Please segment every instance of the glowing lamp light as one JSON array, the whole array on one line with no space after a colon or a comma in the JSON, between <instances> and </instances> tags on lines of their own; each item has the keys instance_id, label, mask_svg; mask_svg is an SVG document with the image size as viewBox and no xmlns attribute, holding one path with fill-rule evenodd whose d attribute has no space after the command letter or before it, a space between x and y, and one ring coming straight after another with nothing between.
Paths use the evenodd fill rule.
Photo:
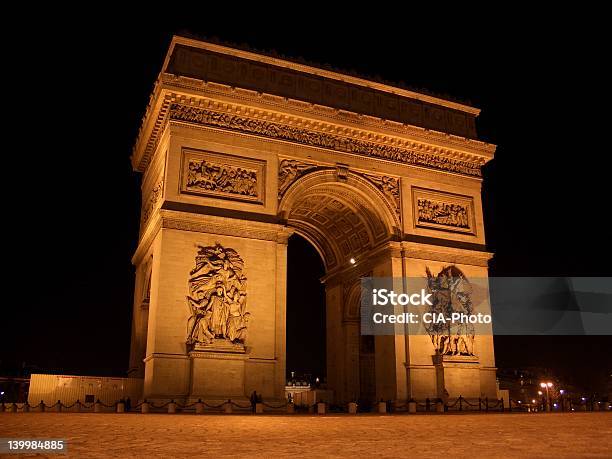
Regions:
<instances>
[{"instance_id":1,"label":"glowing lamp light","mask_svg":"<svg viewBox=\"0 0 612 459\"><path fill-rule=\"evenodd\" d=\"M534 399L532 399L532 403L535 404L536 402L536 400Z\"/></svg>"},{"instance_id":2,"label":"glowing lamp light","mask_svg":"<svg viewBox=\"0 0 612 459\"><path fill-rule=\"evenodd\" d=\"M543 388L547 387L546 386L546 383L543 383L543 382L539 385Z\"/></svg>"},{"instance_id":3,"label":"glowing lamp light","mask_svg":"<svg viewBox=\"0 0 612 459\"><path fill-rule=\"evenodd\" d=\"M350 258L350 260L349 260L351 264L355 264L356 262L355 258Z\"/></svg>"},{"instance_id":4,"label":"glowing lamp light","mask_svg":"<svg viewBox=\"0 0 612 459\"><path fill-rule=\"evenodd\" d=\"M552 405L556 408L558 406L557 403L555 403Z\"/></svg>"},{"instance_id":5,"label":"glowing lamp light","mask_svg":"<svg viewBox=\"0 0 612 459\"><path fill-rule=\"evenodd\" d=\"M542 391L538 391L538 395L542 395L543 394Z\"/></svg>"},{"instance_id":6,"label":"glowing lamp light","mask_svg":"<svg viewBox=\"0 0 612 459\"><path fill-rule=\"evenodd\" d=\"M565 391L562 389L559 391L561 395L563 395Z\"/></svg>"}]
</instances>

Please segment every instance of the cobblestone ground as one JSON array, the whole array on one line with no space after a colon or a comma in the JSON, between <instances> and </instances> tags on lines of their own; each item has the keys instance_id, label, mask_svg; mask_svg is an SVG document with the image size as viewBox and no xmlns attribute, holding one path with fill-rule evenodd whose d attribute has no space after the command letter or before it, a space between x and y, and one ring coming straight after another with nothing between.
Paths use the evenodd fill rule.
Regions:
<instances>
[{"instance_id":1,"label":"cobblestone ground","mask_svg":"<svg viewBox=\"0 0 612 459\"><path fill-rule=\"evenodd\" d=\"M322 416L300 415L206 415L54 413L1 413L0 418L0 437L43 437L66 438L70 457L264 457L352 457L365 456L388 457L488 457L612 457L612 413L511 414L381 415L328 415Z\"/></svg>"}]
</instances>

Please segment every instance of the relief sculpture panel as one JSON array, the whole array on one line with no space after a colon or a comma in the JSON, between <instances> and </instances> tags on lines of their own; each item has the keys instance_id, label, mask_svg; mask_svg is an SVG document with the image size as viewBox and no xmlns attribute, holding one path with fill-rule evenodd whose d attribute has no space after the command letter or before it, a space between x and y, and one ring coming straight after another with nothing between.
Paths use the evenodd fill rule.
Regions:
<instances>
[{"instance_id":1,"label":"relief sculpture panel","mask_svg":"<svg viewBox=\"0 0 612 459\"><path fill-rule=\"evenodd\" d=\"M187 324L187 346L196 349L201 348L213 350L220 348L224 350L242 351L247 337L247 331L250 314L246 309L247 289L247 279L244 272L244 261L235 250L217 243L213 246L199 246L195 261L195 266L189 273L187 302L191 314Z\"/></svg>"},{"instance_id":2,"label":"relief sculpture panel","mask_svg":"<svg viewBox=\"0 0 612 459\"><path fill-rule=\"evenodd\" d=\"M457 195L449 193L443 193L417 188L413 188L413 208L415 226L418 227L471 234L475 234L473 198L467 196Z\"/></svg>"},{"instance_id":3,"label":"relief sculpture panel","mask_svg":"<svg viewBox=\"0 0 612 459\"><path fill-rule=\"evenodd\" d=\"M192 150L183 150L183 159L181 193L245 201L257 203L264 203L264 176L265 162L253 159L217 153Z\"/></svg>"}]
</instances>

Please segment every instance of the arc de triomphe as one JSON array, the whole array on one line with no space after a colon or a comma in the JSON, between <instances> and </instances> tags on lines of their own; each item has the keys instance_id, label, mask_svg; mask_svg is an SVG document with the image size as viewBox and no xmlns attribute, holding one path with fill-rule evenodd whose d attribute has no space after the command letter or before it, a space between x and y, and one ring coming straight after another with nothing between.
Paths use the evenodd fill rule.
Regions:
<instances>
[{"instance_id":1,"label":"arc de triomphe","mask_svg":"<svg viewBox=\"0 0 612 459\"><path fill-rule=\"evenodd\" d=\"M486 277L490 253L486 253L481 200L481 167L493 157L495 146L477 140L475 122L479 109L430 96L284 60L181 37L174 37L152 94L132 156L133 168L143 174L141 226L138 247L132 259L137 271L129 375L144 378L143 396L148 399L203 400L240 399L257 389L267 400L284 398L285 377L287 240L294 231L309 240L320 254L326 270L327 381L337 403L360 397L402 401L442 396L496 397L493 336L475 336L472 355L438 356L429 336L411 335L365 337L360 335L360 277L420 277L452 267L468 277Z\"/></svg>"}]
</instances>

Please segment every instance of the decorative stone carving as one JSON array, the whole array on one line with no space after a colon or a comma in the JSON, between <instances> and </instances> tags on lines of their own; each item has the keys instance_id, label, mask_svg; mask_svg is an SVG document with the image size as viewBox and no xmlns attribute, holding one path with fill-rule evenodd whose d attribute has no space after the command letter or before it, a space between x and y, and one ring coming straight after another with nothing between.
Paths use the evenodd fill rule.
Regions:
<instances>
[{"instance_id":1,"label":"decorative stone carving","mask_svg":"<svg viewBox=\"0 0 612 459\"><path fill-rule=\"evenodd\" d=\"M206 348L210 346L212 350L217 347L225 351L237 346L242 348L246 340L248 324L250 313L246 311L247 290L246 286L247 280L244 274L244 261L234 249L224 247L217 242L214 246L198 246L198 252L195 259L195 268L191 270L188 282L189 294L186 298L191 315L188 320L187 335L187 346L193 348Z\"/></svg>"},{"instance_id":2,"label":"decorative stone carving","mask_svg":"<svg viewBox=\"0 0 612 459\"><path fill-rule=\"evenodd\" d=\"M413 188L413 197L415 224L418 227L422 227L442 230L475 234L473 219L473 201L470 197Z\"/></svg>"},{"instance_id":3,"label":"decorative stone carving","mask_svg":"<svg viewBox=\"0 0 612 459\"><path fill-rule=\"evenodd\" d=\"M209 152L201 152L193 150L184 150L182 189L183 193L203 195L249 201L262 202L263 188L263 162L256 160Z\"/></svg>"},{"instance_id":4,"label":"decorative stone carving","mask_svg":"<svg viewBox=\"0 0 612 459\"><path fill-rule=\"evenodd\" d=\"M278 195L278 199L280 200L291 184L297 179L306 173L313 170L317 169L317 165L293 159L284 159L280 162L279 169L279 175L278 180L279 184Z\"/></svg>"},{"instance_id":5,"label":"decorative stone carving","mask_svg":"<svg viewBox=\"0 0 612 459\"><path fill-rule=\"evenodd\" d=\"M156 206L163 194L163 190L164 182L162 178L153 188L150 193L148 199L143 202L141 214L141 218L142 226L147 222Z\"/></svg>"},{"instance_id":6,"label":"decorative stone carving","mask_svg":"<svg viewBox=\"0 0 612 459\"><path fill-rule=\"evenodd\" d=\"M330 149L343 152L388 160L477 177L481 176L480 164L472 161L461 160L412 150L405 147L379 143L347 137L332 133L320 132L310 129L273 122L261 119L248 118L242 115L230 113L222 113L199 107L194 107L176 103L171 103L168 116L173 120L209 126L219 127L281 140Z\"/></svg>"},{"instance_id":7,"label":"decorative stone carving","mask_svg":"<svg viewBox=\"0 0 612 459\"><path fill-rule=\"evenodd\" d=\"M385 196L394 207L397 214L401 221L400 192L400 180L394 177L371 175L373 174L362 174L366 178L376 186Z\"/></svg>"},{"instance_id":8,"label":"decorative stone carving","mask_svg":"<svg viewBox=\"0 0 612 459\"><path fill-rule=\"evenodd\" d=\"M457 204L434 201L423 198L417 200L419 222L431 223L460 228L469 228L469 219L467 207Z\"/></svg>"},{"instance_id":9,"label":"decorative stone carving","mask_svg":"<svg viewBox=\"0 0 612 459\"><path fill-rule=\"evenodd\" d=\"M473 312L472 297L472 286L467 278L460 269L455 266L444 267L434 278L429 268L426 268L427 280L427 291L432 294L431 300L432 304L429 311L434 314L443 314L443 317L449 317L454 312L463 313L470 316ZM474 356L474 340L475 334L474 325L467 323L452 323L432 323L425 326L437 355Z\"/></svg>"}]
</instances>

